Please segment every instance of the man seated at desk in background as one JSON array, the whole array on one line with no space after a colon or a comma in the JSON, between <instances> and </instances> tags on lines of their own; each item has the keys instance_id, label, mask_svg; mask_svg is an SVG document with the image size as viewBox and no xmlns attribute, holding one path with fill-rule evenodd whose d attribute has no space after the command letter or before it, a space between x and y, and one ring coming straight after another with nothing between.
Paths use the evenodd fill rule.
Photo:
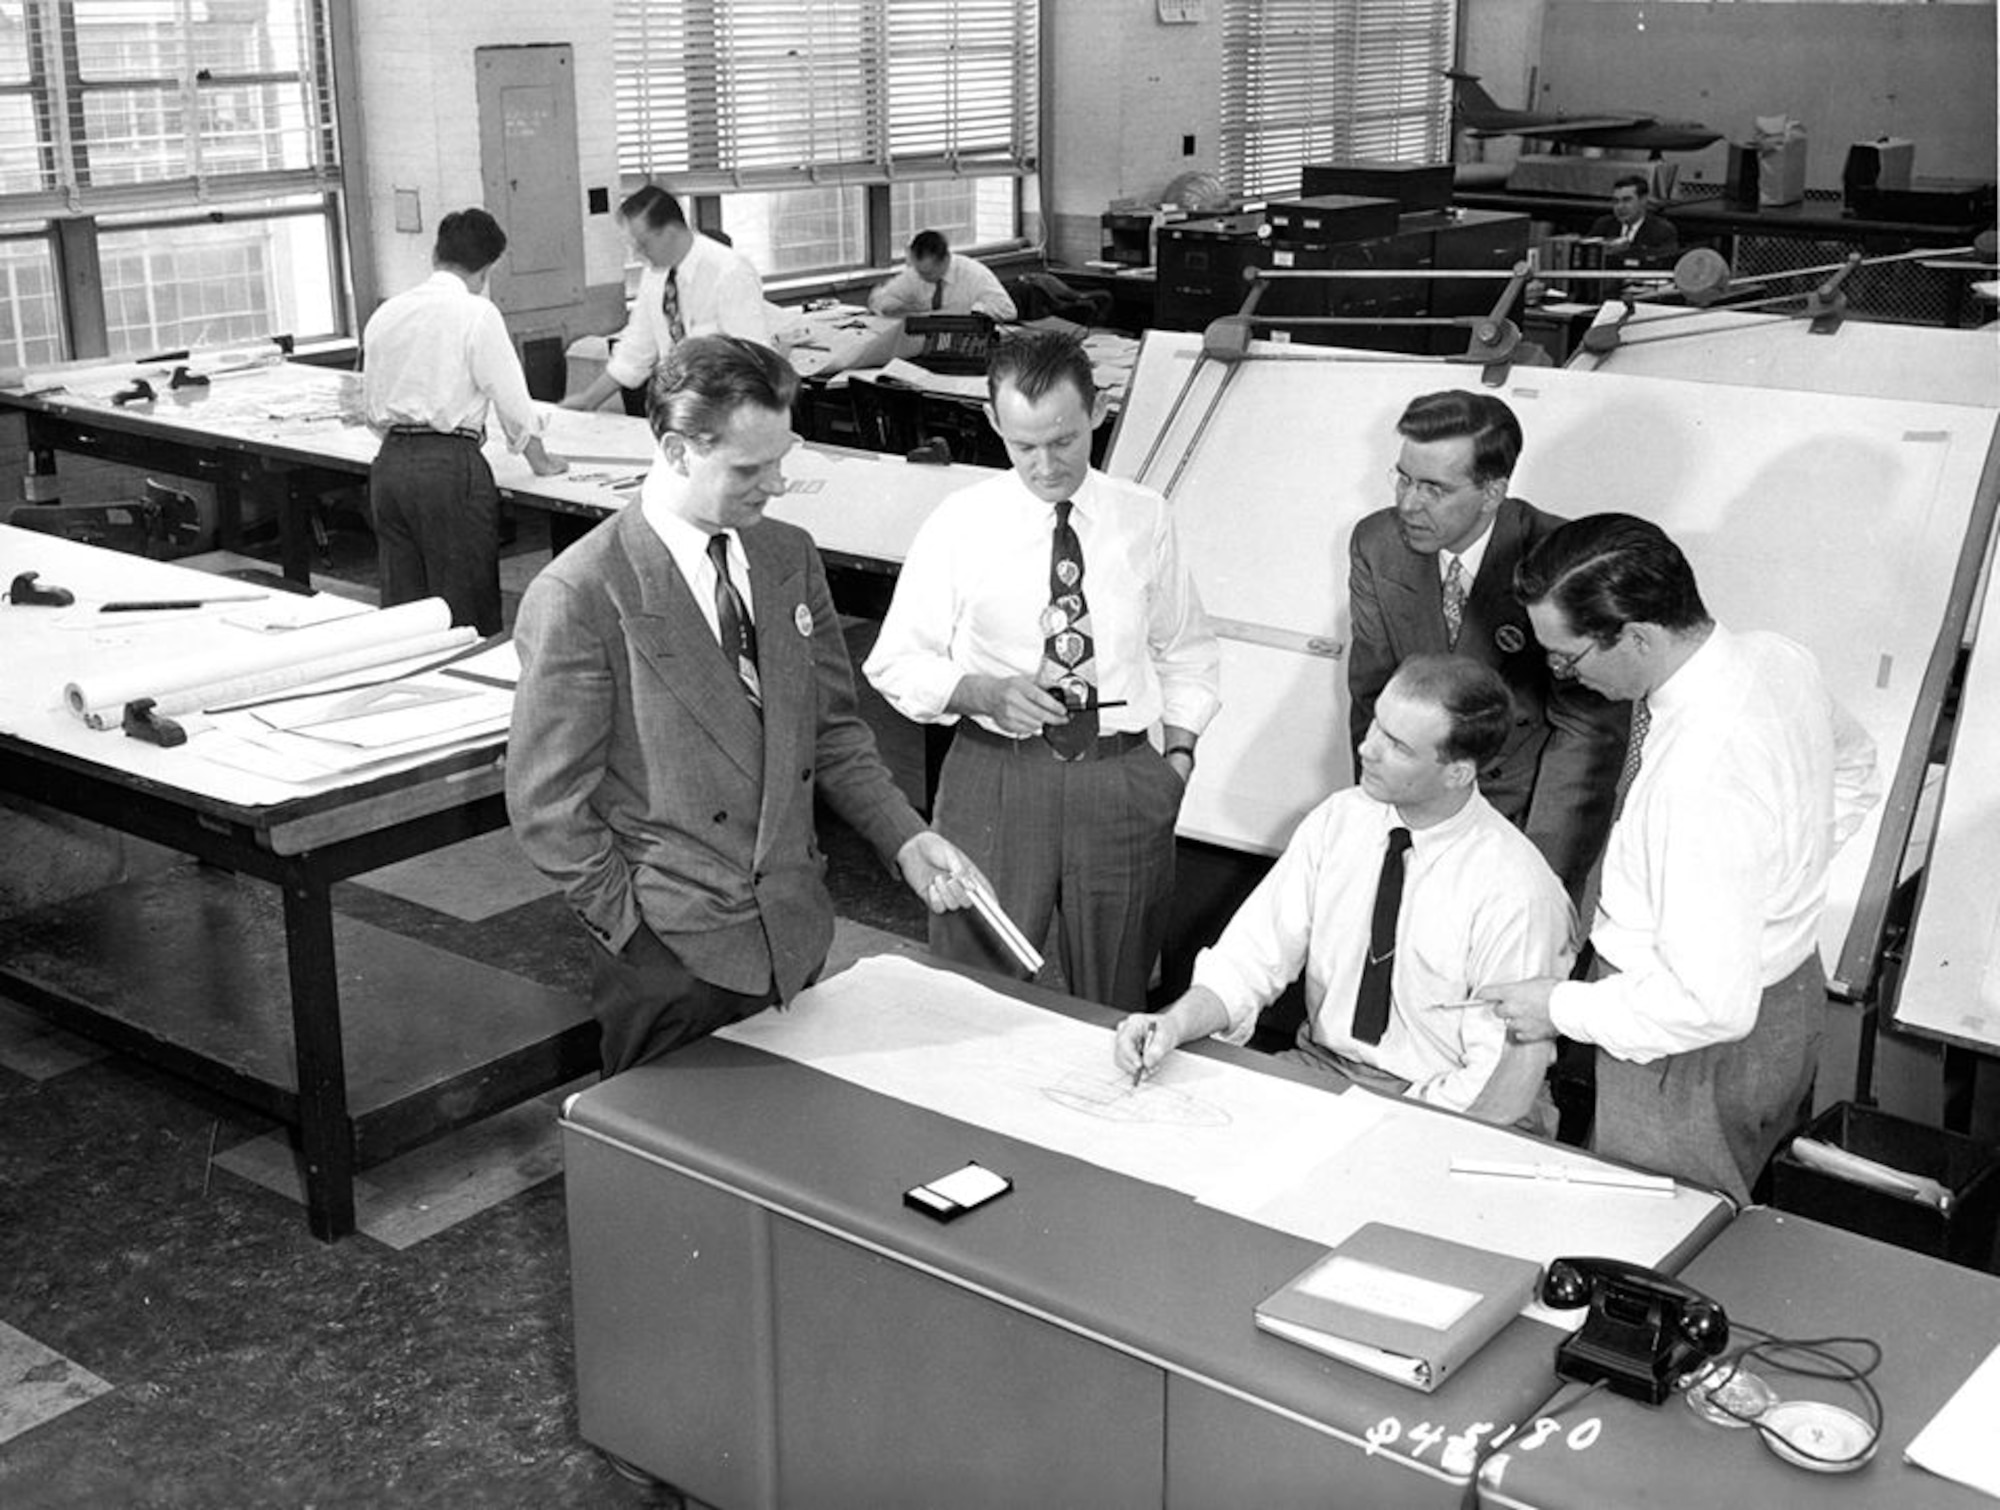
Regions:
<instances>
[{"instance_id":1,"label":"man seated at desk in background","mask_svg":"<svg viewBox=\"0 0 2000 1510\"><path fill-rule=\"evenodd\" d=\"M1107 409L1083 347L1070 335L1036 332L998 343L988 364L988 419L1005 444L1013 469L944 499L913 540L865 674L894 708L913 721L957 725L933 807L936 824L992 877L1000 905L1038 948L1056 916L1064 983L1077 996L1130 1010L1141 1009L1166 927L1174 888L1175 826L1199 737L1217 710L1220 655L1162 495L1090 467L1091 436ZM934 915L929 947L946 959L1010 973L1014 961L972 917ZM1158 724L1164 751L1148 739Z\"/></svg>"},{"instance_id":2,"label":"man seated at desk in background","mask_svg":"<svg viewBox=\"0 0 2000 1510\"><path fill-rule=\"evenodd\" d=\"M369 503L378 546L381 607L437 596L447 601L455 624L472 624L483 636L497 633L504 623L498 568L501 500L482 449L489 408L498 419L510 450L523 454L536 476L566 472L567 463L546 453L542 439L545 419L531 399L520 362L499 309L483 296L491 269L507 247L506 233L487 211L473 208L447 214L439 223L430 278L384 302L367 322L363 336L362 398L367 423L383 440L369 471Z\"/></svg>"},{"instance_id":3,"label":"man seated at desk in background","mask_svg":"<svg viewBox=\"0 0 2000 1510\"><path fill-rule=\"evenodd\" d=\"M1361 752L1359 785L1336 792L1304 818L1275 865L1235 914L1215 945L1197 955L1188 992L1159 1015L1128 1015L1115 1030L1114 1057L1121 1074L1148 1074L1178 1045L1212 1034L1239 1045L1249 1039L1259 1013L1303 970L1307 1014L1288 1058L1342 1079L1552 1137L1556 1120L1543 1083L1554 1050L1548 1043L1512 1043L1494 1015L1468 1003L1526 962L1557 975L1572 961L1573 913L1556 878L1533 845L1479 794L1476 773L1501 748L1511 717L1507 689L1494 671L1462 656L1417 655L1404 662L1383 690Z\"/></svg>"},{"instance_id":4,"label":"man seated at desk in background","mask_svg":"<svg viewBox=\"0 0 2000 1510\"><path fill-rule=\"evenodd\" d=\"M562 399L563 408L595 411L620 390L645 388L674 345L691 336L720 333L768 345L770 338L761 281L755 267L735 250L689 226L678 198L658 185L646 184L620 203L619 219L644 265L626 326L612 344L605 369L583 389Z\"/></svg>"},{"instance_id":5,"label":"man seated at desk in background","mask_svg":"<svg viewBox=\"0 0 2000 1510\"><path fill-rule=\"evenodd\" d=\"M1370 728L1378 696L1398 666L1411 654L1455 652L1496 670L1512 694L1514 710L1504 742L1478 770L1480 792L1501 816L1523 828L1579 905L1605 841L1629 724L1628 709L1552 672L1512 591L1516 564L1563 521L1508 493L1523 441L1519 422L1507 404L1488 394L1451 390L1415 397L1396 423L1402 446L1392 473L1395 503L1360 520L1351 536L1349 585L1352 638L1348 659L1351 737L1358 749Z\"/></svg>"},{"instance_id":6,"label":"man seated at desk in background","mask_svg":"<svg viewBox=\"0 0 2000 1510\"><path fill-rule=\"evenodd\" d=\"M924 314L983 314L998 322L1013 322L1017 317L1016 305L996 276L980 261L952 253L942 232L926 229L917 233L909 243L906 266L870 293L868 303L871 312L885 317Z\"/></svg>"},{"instance_id":7,"label":"man seated at desk in background","mask_svg":"<svg viewBox=\"0 0 2000 1510\"><path fill-rule=\"evenodd\" d=\"M976 875L959 850L926 828L896 787L858 710L850 665L818 552L804 530L763 517L768 500L783 493L796 374L775 351L734 337L704 336L678 343L663 359L649 408L658 450L638 499L554 559L527 588L514 635L521 663L505 771L512 828L529 859L560 885L595 942L591 991L607 1076L796 995L823 968L835 921L813 818L818 793L936 910L965 906Z\"/></svg>"},{"instance_id":8,"label":"man seated at desk in background","mask_svg":"<svg viewBox=\"0 0 2000 1510\"><path fill-rule=\"evenodd\" d=\"M1596 1099L1591 1150L1747 1201L1766 1160L1799 1119L1816 1072L1827 992L1817 947L1831 857L1877 799L1873 742L1826 690L1813 655L1780 635L1729 630L1710 618L1685 555L1655 524L1609 513L1563 525L1520 565L1516 587L1552 664L1610 697L1634 701L1632 740L1589 938L1597 957L1589 980L1566 982L1556 973L1485 991L1515 1041L1542 1042L1560 1035L1596 1046Z\"/></svg>"},{"instance_id":9,"label":"man seated at desk in background","mask_svg":"<svg viewBox=\"0 0 2000 1510\"><path fill-rule=\"evenodd\" d=\"M1678 229L1662 215L1651 213L1649 201L1650 184L1643 175L1625 175L1614 182L1610 213L1593 222L1589 234L1606 242L1607 266L1620 265L1610 259L1621 258L1625 266L1659 269L1672 267L1680 252Z\"/></svg>"}]
</instances>

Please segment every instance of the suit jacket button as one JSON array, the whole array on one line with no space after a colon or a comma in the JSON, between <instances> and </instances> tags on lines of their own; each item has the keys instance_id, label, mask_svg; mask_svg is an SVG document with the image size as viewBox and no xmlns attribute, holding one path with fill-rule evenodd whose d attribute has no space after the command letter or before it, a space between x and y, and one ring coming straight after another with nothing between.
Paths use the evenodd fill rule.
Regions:
<instances>
[{"instance_id":1,"label":"suit jacket button","mask_svg":"<svg viewBox=\"0 0 2000 1510\"><path fill-rule=\"evenodd\" d=\"M801 782L809 782L813 774L811 768L806 768L801 771Z\"/></svg>"},{"instance_id":2,"label":"suit jacket button","mask_svg":"<svg viewBox=\"0 0 2000 1510\"><path fill-rule=\"evenodd\" d=\"M718 810L713 815L712 822L719 824L725 822L728 816L726 810Z\"/></svg>"}]
</instances>

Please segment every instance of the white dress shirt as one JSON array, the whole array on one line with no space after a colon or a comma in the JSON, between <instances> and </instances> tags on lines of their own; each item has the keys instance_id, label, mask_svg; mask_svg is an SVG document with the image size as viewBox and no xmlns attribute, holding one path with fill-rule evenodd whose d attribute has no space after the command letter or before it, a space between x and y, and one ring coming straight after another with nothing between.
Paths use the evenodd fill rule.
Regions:
<instances>
[{"instance_id":1,"label":"white dress shirt","mask_svg":"<svg viewBox=\"0 0 2000 1510\"><path fill-rule=\"evenodd\" d=\"M976 259L950 253L942 283L943 297L936 303L936 289L907 265L869 294L868 305L875 314L886 316L938 313L957 314L982 313L997 321L1010 322L1017 318L1016 305L992 271Z\"/></svg>"},{"instance_id":2,"label":"white dress shirt","mask_svg":"<svg viewBox=\"0 0 2000 1510\"><path fill-rule=\"evenodd\" d=\"M684 335L727 334L769 345L771 341L760 279L753 265L733 249L697 232L674 272ZM624 388L648 382L659 360L675 344L662 302L668 269L648 265L643 271L626 326L614 343L605 370Z\"/></svg>"},{"instance_id":3,"label":"white dress shirt","mask_svg":"<svg viewBox=\"0 0 2000 1510\"><path fill-rule=\"evenodd\" d=\"M458 274L439 269L422 283L385 301L368 321L363 333L363 393L369 425L380 433L399 425L421 426L444 432L460 429L484 430L489 407L501 425L509 449L518 452L544 429L546 417L530 397L522 368L500 312L487 298L473 293Z\"/></svg>"},{"instance_id":4,"label":"white dress shirt","mask_svg":"<svg viewBox=\"0 0 2000 1510\"><path fill-rule=\"evenodd\" d=\"M686 520L668 505L671 469L665 458L657 456L641 487L640 503L644 518L669 551L719 646L721 634L715 599L716 575L712 558L708 553L711 535ZM745 614L754 625L755 614L744 547L736 531L724 529L731 580L743 600Z\"/></svg>"},{"instance_id":5,"label":"white dress shirt","mask_svg":"<svg viewBox=\"0 0 2000 1510\"><path fill-rule=\"evenodd\" d=\"M897 710L917 722L956 723L945 706L964 675L1035 676L1042 665L1045 640L1040 618L1050 601L1051 538L1056 514L1010 470L946 498L919 530L903 565L888 614L863 672ZM1150 729L1158 721L1199 734L1217 710L1220 650L1180 551L1165 501L1156 491L1091 469L1073 497L1071 521L1081 545L1100 700L1125 702L1100 714L1102 733Z\"/></svg>"},{"instance_id":6,"label":"white dress shirt","mask_svg":"<svg viewBox=\"0 0 2000 1510\"><path fill-rule=\"evenodd\" d=\"M1816 949L1832 856L1879 798L1874 747L1866 732L1828 695L1812 654L1781 636L1760 632L1732 633L1718 624L1700 649L1647 698L1651 716L1639 769L1608 842L1592 943L1619 974L1555 987L1550 1016L1558 1031L1636 1063L1745 1037L1755 1025L1762 989L1785 978Z\"/></svg>"},{"instance_id":7,"label":"white dress shirt","mask_svg":"<svg viewBox=\"0 0 2000 1510\"><path fill-rule=\"evenodd\" d=\"M1410 1098L1461 1111L1483 1091L1506 1046L1506 1029L1488 1009L1435 1006L1471 1000L1485 987L1519 979L1566 974L1572 959L1573 914L1565 891L1535 847L1475 791L1463 810L1441 823L1413 831L1398 919L1389 1024L1379 1044L1364 1043L1351 1035L1355 1000L1367 953L1381 862L1390 829L1405 825L1398 811L1355 786L1336 792L1305 817L1273 867L1236 913L1216 943L1196 956L1192 982L1215 993L1231 1016L1224 1041L1247 1042L1260 1012L1303 970L1306 1007L1313 1038L1324 1047L1408 1080Z\"/></svg>"}]
</instances>

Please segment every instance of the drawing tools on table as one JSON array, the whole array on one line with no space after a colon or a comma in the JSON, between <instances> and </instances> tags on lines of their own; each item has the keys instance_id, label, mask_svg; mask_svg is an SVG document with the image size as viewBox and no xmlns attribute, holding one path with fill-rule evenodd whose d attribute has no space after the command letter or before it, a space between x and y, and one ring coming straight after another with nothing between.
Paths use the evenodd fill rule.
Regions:
<instances>
[{"instance_id":1,"label":"drawing tools on table","mask_svg":"<svg viewBox=\"0 0 2000 1510\"><path fill-rule=\"evenodd\" d=\"M970 876L960 876L975 910L998 939L1031 975L1039 971L1044 962L1039 952L1001 908L985 883Z\"/></svg>"},{"instance_id":2,"label":"drawing tools on table","mask_svg":"<svg viewBox=\"0 0 2000 1510\"><path fill-rule=\"evenodd\" d=\"M1575 1166L1554 1162L1520 1162L1487 1160L1453 1156L1449 1171L1455 1175L1485 1176L1608 1188L1672 1197L1676 1188L1673 1180L1667 1177L1601 1166Z\"/></svg>"}]
</instances>

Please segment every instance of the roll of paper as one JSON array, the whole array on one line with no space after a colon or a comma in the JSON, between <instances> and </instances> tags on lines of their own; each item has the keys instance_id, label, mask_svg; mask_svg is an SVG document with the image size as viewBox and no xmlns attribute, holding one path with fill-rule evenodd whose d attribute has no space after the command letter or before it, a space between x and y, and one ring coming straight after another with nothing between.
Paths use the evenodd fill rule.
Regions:
<instances>
[{"instance_id":1,"label":"roll of paper","mask_svg":"<svg viewBox=\"0 0 2000 1510\"><path fill-rule=\"evenodd\" d=\"M273 695L331 677L455 648L478 639L474 628L451 628L449 607L435 598L338 619L195 654L163 655L68 683L64 698L71 711L93 728L119 728L126 703L152 698L158 713L170 715L254 697Z\"/></svg>"}]
</instances>

